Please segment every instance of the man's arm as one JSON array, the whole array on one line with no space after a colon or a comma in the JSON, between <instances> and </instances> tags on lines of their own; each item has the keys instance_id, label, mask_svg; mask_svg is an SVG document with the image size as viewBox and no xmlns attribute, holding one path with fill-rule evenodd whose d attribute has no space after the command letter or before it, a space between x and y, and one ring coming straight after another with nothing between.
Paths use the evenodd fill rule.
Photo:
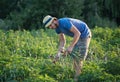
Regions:
<instances>
[{"instance_id":1,"label":"man's arm","mask_svg":"<svg viewBox=\"0 0 120 82\"><path fill-rule=\"evenodd\" d=\"M80 35L81 34L75 26L71 26L73 27L69 30L74 34L73 40L70 46L74 47L74 45L78 42Z\"/></svg>"},{"instance_id":2,"label":"man's arm","mask_svg":"<svg viewBox=\"0 0 120 82\"><path fill-rule=\"evenodd\" d=\"M78 41L81 34L75 26L71 26L73 27L69 30L74 34L73 40L67 50L68 53L71 53L75 45Z\"/></svg>"},{"instance_id":3,"label":"man's arm","mask_svg":"<svg viewBox=\"0 0 120 82\"><path fill-rule=\"evenodd\" d=\"M60 44L59 42L59 48L56 56L54 62L60 58L61 53L64 53L64 47L66 43L65 35L62 33L60 33L59 36L59 40Z\"/></svg>"},{"instance_id":4,"label":"man's arm","mask_svg":"<svg viewBox=\"0 0 120 82\"><path fill-rule=\"evenodd\" d=\"M60 42L59 46L59 50L60 52L63 51L64 47L66 43L65 35L62 33L60 33L59 36L59 42Z\"/></svg>"}]
</instances>

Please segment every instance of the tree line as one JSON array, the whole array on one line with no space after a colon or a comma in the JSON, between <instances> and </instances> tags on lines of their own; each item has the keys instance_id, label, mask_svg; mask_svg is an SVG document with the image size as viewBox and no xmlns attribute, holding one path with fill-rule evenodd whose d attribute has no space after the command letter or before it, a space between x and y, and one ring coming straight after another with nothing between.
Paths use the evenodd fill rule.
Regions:
<instances>
[{"instance_id":1,"label":"tree line","mask_svg":"<svg viewBox=\"0 0 120 82\"><path fill-rule=\"evenodd\" d=\"M63 17L68 17L77 18L82 20L86 22L90 28L94 28L95 26L108 27L116 27L120 25L120 4L119 6L120 0L83 0L0 0L0 28L3 29L7 30L12 29L16 30L21 29L29 29L27 30L43 28L42 21L43 17L49 14L58 18Z\"/></svg>"}]
</instances>

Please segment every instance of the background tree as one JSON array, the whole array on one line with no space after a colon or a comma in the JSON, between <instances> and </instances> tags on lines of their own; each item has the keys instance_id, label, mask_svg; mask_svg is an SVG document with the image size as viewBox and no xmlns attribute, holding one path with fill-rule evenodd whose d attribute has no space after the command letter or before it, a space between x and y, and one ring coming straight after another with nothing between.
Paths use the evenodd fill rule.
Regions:
<instances>
[{"instance_id":1,"label":"background tree","mask_svg":"<svg viewBox=\"0 0 120 82\"><path fill-rule=\"evenodd\" d=\"M16 9L17 5L17 3L21 0L0 0L0 18L6 18L7 15L15 9Z\"/></svg>"},{"instance_id":2,"label":"background tree","mask_svg":"<svg viewBox=\"0 0 120 82\"><path fill-rule=\"evenodd\" d=\"M41 28L42 26L42 21L43 17L49 14L50 15L58 17L58 18L63 17L72 17L77 18L83 20L88 24L90 28L92 28L96 26L107 27L114 27L119 26L120 22L120 4L119 6L120 1L118 0L115 1L111 0L74 0L37 0L0 0L0 19L1 17L0 24L0 28L5 29L15 29L13 30L22 29L28 29L28 30Z\"/></svg>"},{"instance_id":3,"label":"background tree","mask_svg":"<svg viewBox=\"0 0 120 82\"><path fill-rule=\"evenodd\" d=\"M117 25L120 25L120 7L119 3L120 5L120 0L115 0L117 1L111 0L103 0L103 8L100 10L102 10L101 13L103 17L107 17L111 20L115 20L117 23Z\"/></svg>"}]
</instances>

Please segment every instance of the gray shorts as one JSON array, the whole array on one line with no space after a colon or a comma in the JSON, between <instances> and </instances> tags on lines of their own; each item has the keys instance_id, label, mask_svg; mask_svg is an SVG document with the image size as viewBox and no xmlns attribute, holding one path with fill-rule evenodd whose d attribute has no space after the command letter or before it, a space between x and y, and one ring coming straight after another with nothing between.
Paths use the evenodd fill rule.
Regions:
<instances>
[{"instance_id":1,"label":"gray shorts","mask_svg":"<svg viewBox=\"0 0 120 82\"><path fill-rule=\"evenodd\" d=\"M76 59L83 60L85 60L88 52L88 48L90 43L91 37L92 36L89 36L86 38L79 39L79 40L75 46L71 54L69 55Z\"/></svg>"}]
</instances>

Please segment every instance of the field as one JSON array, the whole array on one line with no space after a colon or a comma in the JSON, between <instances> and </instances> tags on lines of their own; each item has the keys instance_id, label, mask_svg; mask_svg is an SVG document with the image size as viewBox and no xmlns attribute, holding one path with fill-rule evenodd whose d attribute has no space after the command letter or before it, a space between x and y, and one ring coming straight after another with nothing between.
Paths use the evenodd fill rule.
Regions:
<instances>
[{"instance_id":1,"label":"field","mask_svg":"<svg viewBox=\"0 0 120 82\"><path fill-rule=\"evenodd\" d=\"M55 55L57 51L58 45L58 37L53 30L45 30L41 29L39 30L35 30L29 31L25 30L21 31L15 31L11 30L7 31L0 30L0 82L74 82L73 80L74 74L74 70L72 67L72 58L69 56L65 58L61 57L60 61L55 64L53 64L50 58L50 55ZM82 73L79 77L79 81L82 82L120 82L120 28L116 28L112 29L113 28L108 28L95 27L95 28L90 30L92 30L92 38L87 59L84 63L84 67L83 68ZM72 39L73 38L67 37L67 40L66 49L69 44Z\"/></svg>"}]
</instances>

